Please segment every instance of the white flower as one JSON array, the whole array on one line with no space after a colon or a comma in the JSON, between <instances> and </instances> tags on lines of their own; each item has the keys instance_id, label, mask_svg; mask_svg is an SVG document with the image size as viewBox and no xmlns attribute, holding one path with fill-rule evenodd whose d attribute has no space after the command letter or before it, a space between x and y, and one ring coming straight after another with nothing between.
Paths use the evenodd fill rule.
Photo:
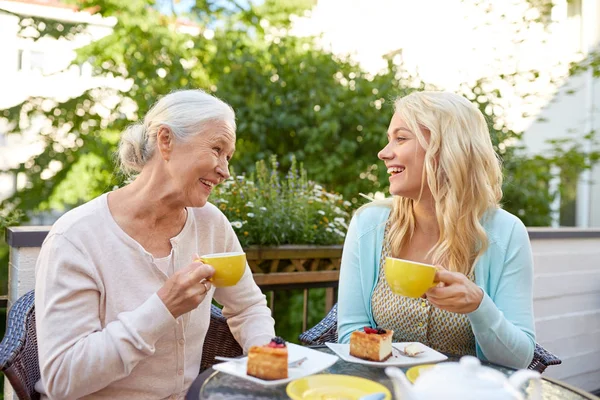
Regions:
<instances>
[{"instance_id":1,"label":"white flower","mask_svg":"<svg viewBox=\"0 0 600 400\"><path fill-rule=\"evenodd\" d=\"M259 209L262 211L267 211L267 208L265 207L260 207Z\"/></svg>"},{"instance_id":2,"label":"white flower","mask_svg":"<svg viewBox=\"0 0 600 400\"><path fill-rule=\"evenodd\" d=\"M322 210L318 210L318 213L322 215L323 215L327 214Z\"/></svg>"},{"instance_id":3,"label":"white flower","mask_svg":"<svg viewBox=\"0 0 600 400\"><path fill-rule=\"evenodd\" d=\"M348 201L344 201L343 204L346 208L347 207L351 206L351 203Z\"/></svg>"},{"instance_id":4,"label":"white flower","mask_svg":"<svg viewBox=\"0 0 600 400\"><path fill-rule=\"evenodd\" d=\"M227 204L229 202L227 200L223 199L222 199L217 200L221 203L223 203Z\"/></svg>"},{"instance_id":5,"label":"white flower","mask_svg":"<svg viewBox=\"0 0 600 400\"><path fill-rule=\"evenodd\" d=\"M239 180L243 180L244 178L244 176L237 176L236 178Z\"/></svg>"},{"instance_id":6,"label":"white flower","mask_svg":"<svg viewBox=\"0 0 600 400\"><path fill-rule=\"evenodd\" d=\"M246 184L249 185L254 185L254 182L252 181L247 181Z\"/></svg>"},{"instance_id":7,"label":"white flower","mask_svg":"<svg viewBox=\"0 0 600 400\"><path fill-rule=\"evenodd\" d=\"M345 237L345 233L337 229L334 229L334 232L342 237Z\"/></svg>"},{"instance_id":8,"label":"white flower","mask_svg":"<svg viewBox=\"0 0 600 400\"><path fill-rule=\"evenodd\" d=\"M314 188L316 190L322 190L323 188L323 187L319 185L315 185Z\"/></svg>"},{"instance_id":9,"label":"white flower","mask_svg":"<svg viewBox=\"0 0 600 400\"><path fill-rule=\"evenodd\" d=\"M232 223L231 221L231 225L235 228L239 228L238 229L242 227L243 223L240 221L233 221Z\"/></svg>"},{"instance_id":10,"label":"white flower","mask_svg":"<svg viewBox=\"0 0 600 400\"><path fill-rule=\"evenodd\" d=\"M251 218L252 218L256 215L253 213L247 213L247 216Z\"/></svg>"},{"instance_id":11,"label":"white flower","mask_svg":"<svg viewBox=\"0 0 600 400\"><path fill-rule=\"evenodd\" d=\"M332 229L328 227L329 228L324 229L328 232L333 232L333 230Z\"/></svg>"},{"instance_id":12,"label":"white flower","mask_svg":"<svg viewBox=\"0 0 600 400\"><path fill-rule=\"evenodd\" d=\"M346 229L348 229L348 227L344 219L339 217L338 217L334 219L335 222Z\"/></svg>"},{"instance_id":13,"label":"white flower","mask_svg":"<svg viewBox=\"0 0 600 400\"><path fill-rule=\"evenodd\" d=\"M245 205L245 206L250 207L254 207L254 204L252 202L248 201Z\"/></svg>"}]
</instances>

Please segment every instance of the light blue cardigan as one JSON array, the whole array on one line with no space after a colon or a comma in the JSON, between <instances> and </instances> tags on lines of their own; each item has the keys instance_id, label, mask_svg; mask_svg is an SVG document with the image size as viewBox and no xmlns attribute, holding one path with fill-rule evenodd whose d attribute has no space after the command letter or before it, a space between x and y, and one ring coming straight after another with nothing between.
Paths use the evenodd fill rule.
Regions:
<instances>
[{"instance_id":1,"label":"light blue cardigan","mask_svg":"<svg viewBox=\"0 0 600 400\"><path fill-rule=\"evenodd\" d=\"M535 336L532 295L533 283L533 265L531 248L526 228L518 218L503 210L496 210L482 222L488 237L489 247L476 263L475 272L476 284L484 289L484 296L479 308L468 315L476 340L476 350L479 358L514 368L526 368L532 360L535 344ZM375 326L371 306L371 299L379 274L379 266L385 227L390 211L390 206L383 204L370 204L357 211L350 224L344 245L339 284L338 313L338 335L340 343L347 343L352 332L365 326Z\"/></svg>"}]
</instances>

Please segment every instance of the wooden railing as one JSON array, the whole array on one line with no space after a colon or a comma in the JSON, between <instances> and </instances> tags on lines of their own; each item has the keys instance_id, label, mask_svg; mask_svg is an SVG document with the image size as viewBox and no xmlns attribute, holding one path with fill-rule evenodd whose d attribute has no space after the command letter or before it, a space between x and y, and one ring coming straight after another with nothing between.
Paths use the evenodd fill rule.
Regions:
<instances>
[{"instance_id":1,"label":"wooden railing","mask_svg":"<svg viewBox=\"0 0 600 400\"><path fill-rule=\"evenodd\" d=\"M254 279L261 289L269 297L269 307L274 310L275 291L295 289L303 289L302 331L306 331L308 319L309 301L309 290L315 288L325 288L325 314L329 311L335 303L342 249L342 245L334 246L287 245L278 247L260 248L253 247L246 249L247 260L253 272Z\"/></svg>"},{"instance_id":2,"label":"wooden railing","mask_svg":"<svg viewBox=\"0 0 600 400\"><path fill-rule=\"evenodd\" d=\"M252 271L256 282L268 298L269 305L274 311L275 293L297 289L303 290L302 323L302 332L308 328L309 298L309 290L320 288L325 288L325 301L324 308L326 314L335 303L341 258L342 246L285 245L274 247L252 247L245 249L249 266ZM50 227L24 227L8 227L6 240L11 249L10 281L14 283L9 285L12 289L8 297L0 301L0 306L8 306L18 298L33 288L35 263L40 247L48 232Z\"/></svg>"}]
</instances>

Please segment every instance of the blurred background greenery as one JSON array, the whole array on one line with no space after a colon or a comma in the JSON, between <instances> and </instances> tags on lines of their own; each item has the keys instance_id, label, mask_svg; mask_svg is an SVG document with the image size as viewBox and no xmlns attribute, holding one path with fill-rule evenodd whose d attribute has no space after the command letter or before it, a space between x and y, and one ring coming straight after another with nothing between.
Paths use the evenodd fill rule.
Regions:
<instances>
[{"instance_id":1,"label":"blurred background greenery","mask_svg":"<svg viewBox=\"0 0 600 400\"><path fill-rule=\"evenodd\" d=\"M150 0L87 0L75 2L81 8L93 8L106 17L117 17L112 34L79 49L73 64L91 63L95 76L110 76L115 85L87 90L81 96L63 101L31 97L21 104L0 112L15 132L26 129L33 118L43 116L50 124L43 130L44 148L41 153L10 171L19 175L27 184L1 204L3 210L21 209L28 214L52 209L65 210L82 203L122 183L125 178L116 171L113 156L122 128L141 118L158 97L178 88L202 88L226 100L236 109L238 124L237 152L231 164L238 173L253 173L257 161L276 155L282 171L289 168L293 158L304 165L309 179L357 204L359 193L386 192L386 170L379 165L376 155L385 142L385 132L392 113L393 99L419 89L432 88L416 76L412 76L390 58L387 69L377 74L368 73L349 58L341 58L317 45L314 38L289 35L290 16L300 14L314 5L314 1L268 0L258 4L230 1L196 1L184 15L165 15L163 3ZM580 144L573 140L559 142L543 156L529 157L518 143L522 133L512 131L505 126L497 100L502 95L496 90L486 90L486 79L461 89L487 115L494 144L505 165L505 208L521 217L527 226L550 225L550 203L556 194L549 190L549 167L559 165L564 174L577 174L596 160L577 150ZM36 28L39 39L46 35L67 37L82 30L80 25L50 23L27 18L22 29ZM176 29L183 16L200 28L200 35L193 35ZM507 82L514 82L515 77L505 76Z\"/></svg>"}]
</instances>

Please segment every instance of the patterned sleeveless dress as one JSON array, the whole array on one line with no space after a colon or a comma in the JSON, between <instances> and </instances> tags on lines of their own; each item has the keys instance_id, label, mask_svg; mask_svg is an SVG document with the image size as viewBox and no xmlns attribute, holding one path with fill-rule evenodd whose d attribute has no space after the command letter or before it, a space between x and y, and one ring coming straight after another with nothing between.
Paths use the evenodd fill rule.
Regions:
<instances>
[{"instance_id":1,"label":"patterned sleeveless dress","mask_svg":"<svg viewBox=\"0 0 600 400\"><path fill-rule=\"evenodd\" d=\"M442 310L430 304L427 299L411 298L394 294L388 286L384 273L385 258L391 255L389 237L389 221L385 229L384 242L380 262L379 277L371 301L374 320L378 326L394 331L393 342L420 342L440 352L455 355L476 355L475 338L467 316ZM474 280L474 274L470 274L469 279Z\"/></svg>"}]
</instances>

